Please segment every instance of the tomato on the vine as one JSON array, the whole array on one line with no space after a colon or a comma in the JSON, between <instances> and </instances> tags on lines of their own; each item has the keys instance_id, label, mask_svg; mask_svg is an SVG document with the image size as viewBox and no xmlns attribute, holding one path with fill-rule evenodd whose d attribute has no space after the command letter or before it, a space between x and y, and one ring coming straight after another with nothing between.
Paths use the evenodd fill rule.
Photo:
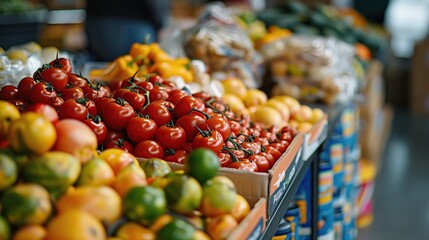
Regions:
<instances>
[{"instance_id":1,"label":"tomato on the vine","mask_svg":"<svg viewBox=\"0 0 429 240\"><path fill-rule=\"evenodd\" d=\"M58 55L57 58L50 62L49 65L53 67L54 68L58 68L62 70L63 71L68 74L72 72L72 65L70 60L66 58L58 58Z\"/></svg>"},{"instance_id":2,"label":"tomato on the vine","mask_svg":"<svg viewBox=\"0 0 429 240\"><path fill-rule=\"evenodd\" d=\"M103 144L107 144L111 141L116 140L121 138L125 138L125 134L124 131L116 130L108 128L106 138L104 142L103 140Z\"/></svg>"},{"instance_id":3,"label":"tomato on the vine","mask_svg":"<svg viewBox=\"0 0 429 240\"><path fill-rule=\"evenodd\" d=\"M103 120L107 126L111 128L116 130L120 130L125 129L128 123L135 115L134 109L123 99L119 98L114 101L109 102L105 107L102 112L102 116Z\"/></svg>"},{"instance_id":4,"label":"tomato on the vine","mask_svg":"<svg viewBox=\"0 0 429 240\"><path fill-rule=\"evenodd\" d=\"M108 103L116 101L115 100L115 99L108 97L103 97L105 98L101 98L96 101L96 106L98 115L102 116L105 108L106 107Z\"/></svg>"},{"instance_id":5,"label":"tomato on the vine","mask_svg":"<svg viewBox=\"0 0 429 240\"><path fill-rule=\"evenodd\" d=\"M12 100L9 100L7 101L13 104L17 107L20 112L26 111L30 105L28 102L22 99L16 99Z\"/></svg>"},{"instance_id":6,"label":"tomato on the vine","mask_svg":"<svg viewBox=\"0 0 429 240\"><path fill-rule=\"evenodd\" d=\"M186 141L186 134L184 129L178 126L164 126L166 125L159 127L157 131L156 132L156 141L158 141L164 149L168 149L170 148L174 150L178 150L182 148Z\"/></svg>"},{"instance_id":7,"label":"tomato on the vine","mask_svg":"<svg viewBox=\"0 0 429 240\"><path fill-rule=\"evenodd\" d=\"M258 172L268 172L268 171L270 168L270 164L267 158L261 155L255 154L252 155L248 157L249 161L256 163L256 164L258 168Z\"/></svg>"},{"instance_id":8,"label":"tomato on the vine","mask_svg":"<svg viewBox=\"0 0 429 240\"><path fill-rule=\"evenodd\" d=\"M37 82L31 77L24 77L23 80L22 78L18 84L18 97L27 101L30 101L30 96L31 90L33 87Z\"/></svg>"},{"instance_id":9,"label":"tomato on the vine","mask_svg":"<svg viewBox=\"0 0 429 240\"><path fill-rule=\"evenodd\" d=\"M159 102L153 102L148 105L143 109L140 110L141 113L150 117L150 119L154 120L158 127L166 124L170 121L172 117L170 112L168 108L161 103Z\"/></svg>"},{"instance_id":10,"label":"tomato on the vine","mask_svg":"<svg viewBox=\"0 0 429 240\"><path fill-rule=\"evenodd\" d=\"M231 133L230 125L226 119L220 116L212 116L204 122L200 122L197 126L203 130L215 130L219 132L222 136L224 140L225 139L229 137Z\"/></svg>"},{"instance_id":11,"label":"tomato on the vine","mask_svg":"<svg viewBox=\"0 0 429 240\"><path fill-rule=\"evenodd\" d=\"M248 160L250 159L244 158L239 161L235 162L234 162L229 165L228 164L228 168L233 168L246 171L254 172L258 172L258 166L256 165L257 164Z\"/></svg>"},{"instance_id":12,"label":"tomato on the vine","mask_svg":"<svg viewBox=\"0 0 429 240\"><path fill-rule=\"evenodd\" d=\"M176 90L172 90L174 91L172 92L167 100L170 102L174 103L172 104L176 104L184 97L189 95L184 92L185 91L179 90L181 92L173 92Z\"/></svg>"},{"instance_id":13,"label":"tomato on the vine","mask_svg":"<svg viewBox=\"0 0 429 240\"><path fill-rule=\"evenodd\" d=\"M97 138L98 145L102 144L106 139L107 135L107 128L105 124L101 121L101 117L97 115L93 118L87 118L84 122L95 134Z\"/></svg>"},{"instance_id":14,"label":"tomato on the vine","mask_svg":"<svg viewBox=\"0 0 429 240\"><path fill-rule=\"evenodd\" d=\"M199 132L197 128L197 124L200 122L204 122L205 120L201 117L198 115L186 115L181 117L176 121L176 125L179 126L183 128L186 134L186 141L188 142L192 142L195 137Z\"/></svg>"},{"instance_id":15,"label":"tomato on the vine","mask_svg":"<svg viewBox=\"0 0 429 240\"><path fill-rule=\"evenodd\" d=\"M204 111L205 107L203 102L200 100L191 96L185 96L176 104L174 109L173 112L176 118L180 118L180 117L188 114L191 110L196 109L200 111Z\"/></svg>"},{"instance_id":16,"label":"tomato on the vine","mask_svg":"<svg viewBox=\"0 0 429 240\"><path fill-rule=\"evenodd\" d=\"M70 86L71 87L66 86L66 88L61 91L61 96L65 102L66 101L69 99L71 99L84 98L84 94L83 90L79 87L75 86L74 87Z\"/></svg>"},{"instance_id":17,"label":"tomato on the vine","mask_svg":"<svg viewBox=\"0 0 429 240\"><path fill-rule=\"evenodd\" d=\"M157 142L153 140L146 140L137 144L134 151L134 155L137 157L148 158L161 158L161 160L164 156L164 150L162 146Z\"/></svg>"},{"instance_id":18,"label":"tomato on the vine","mask_svg":"<svg viewBox=\"0 0 429 240\"><path fill-rule=\"evenodd\" d=\"M150 82L155 85L156 84L161 84L165 81L164 80L160 75L153 75L149 77L148 80Z\"/></svg>"},{"instance_id":19,"label":"tomato on the vine","mask_svg":"<svg viewBox=\"0 0 429 240\"><path fill-rule=\"evenodd\" d=\"M271 146L264 147L264 149L266 150L264 151L272 155L275 160L277 161L281 156L281 152L279 151L275 148Z\"/></svg>"},{"instance_id":20,"label":"tomato on the vine","mask_svg":"<svg viewBox=\"0 0 429 240\"><path fill-rule=\"evenodd\" d=\"M202 131L196 135L196 136L193 141L193 149L201 148L205 148L210 149L214 152L217 153L221 151L224 143L223 144L224 141L222 136L218 131L214 130L215 131Z\"/></svg>"},{"instance_id":21,"label":"tomato on the vine","mask_svg":"<svg viewBox=\"0 0 429 240\"><path fill-rule=\"evenodd\" d=\"M176 151L172 150L174 151L172 155L168 155L164 157L164 160L168 162L173 162L177 163L184 164L187 156L187 152L184 150L178 150Z\"/></svg>"},{"instance_id":22,"label":"tomato on the vine","mask_svg":"<svg viewBox=\"0 0 429 240\"><path fill-rule=\"evenodd\" d=\"M232 132L237 135L238 134L242 131L241 130L242 127L239 121L229 120L229 123L231 131Z\"/></svg>"},{"instance_id":23,"label":"tomato on the vine","mask_svg":"<svg viewBox=\"0 0 429 240\"><path fill-rule=\"evenodd\" d=\"M89 80L80 75L74 74L68 74L68 83L72 85L72 86L79 87L83 89L84 87L89 86L88 82Z\"/></svg>"},{"instance_id":24,"label":"tomato on the vine","mask_svg":"<svg viewBox=\"0 0 429 240\"><path fill-rule=\"evenodd\" d=\"M14 100L18 99L18 88L12 85L6 85L2 87L0 91L0 99L3 100Z\"/></svg>"},{"instance_id":25,"label":"tomato on the vine","mask_svg":"<svg viewBox=\"0 0 429 240\"><path fill-rule=\"evenodd\" d=\"M128 123L127 127L126 128L127 134L130 139L135 142L140 142L146 140L151 140L155 139L155 135L157 131L158 128L156 123L151 119L136 116L131 119Z\"/></svg>"},{"instance_id":26,"label":"tomato on the vine","mask_svg":"<svg viewBox=\"0 0 429 240\"><path fill-rule=\"evenodd\" d=\"M133 109L137 111L141 109L145 104L146 100L144 96L145 95L139 94L141 93L134 92L128 89L119 89L114 92L114 98L122 98L130 104L133 108Z\"/></svg>"},{"instance_id":27,"label":"tomato on the vine","mask_svg":"<svg viewBox=\"0 0 429 240\"><path fill-rule=\"evenodd\" d=\"M70 99L66 101L65 101L63 105L60 108L59 113L59 117L60 119L64 119L68 118L75 119L81 121L83 121L87 118L88 114L88 110L85 106L84 104L77 102L79 101L74 99Z\"/></svg>"},{"instance_id":28,"label":"tomato on the vine","mask_svg":"<svg viewBox=\"0 0 429 240\"><path fill-rule=\"evenodd\" d=\"M43 82L38 82L40 83L35 84L31 90L30 94L30 98L32 102L37 103L43 103L48 104L52 106L54 102L54 100L57 96L56 92L54 90L51 85L47 85L47 84Z\"/></svg>"},{"instance_id":29,"label":"tomato on the vine","mask_svg":"<svg viewBox=\"0 0 429 240\"><path fill-rule=\"evenodd\" d=\"M192 142L186 142L182 148L184 150L188 153L192 152L193 151L193 147Z\"/></svg>"},{"instance_id":30,"label":"tomato on the vine","mask_svg":"<svg viewBox=\"0 0 429 240\"><path fill-rule=\"evenodd\" d=\"M286 141L281 141L283 142L278 142L269 144L269 146L273 147L279 151L280 153L284 153L288 147L289 145L290 144Z\"/></svg>"},{"instance_id":31,"label":"tomato on the vine","mask_svg":"<svg viewBox=\"0 0 429 240\"><path fill-rule=\"evenodd\" d=\"M228 153L222 152L218 152L217 154L220 164L221 167L226 167L232 163L232 159L230 154Z\"/></svg>"},{"instance_id":32,"label":"tomato on the vine","mask_svg":"<svg viewBox=\"0 0 429 240\"><path fill-rule=\"evenodd\" d=\"M264 157L268 160L270 166L268 167L270 168L274 165L276 161L272 155L266 152L259 152L258 155L260 155Z\"/></svg>"},{"instance_id":33,"label":"tomato on the vine","mask_svg":"<svg viewBox=\"0 0 429 240\"><path fill-rule=\"evenodd\" d=\"M168 99L169 95L166 88L162 86L154 86L152 90L149 91L149 98L151 102L161 99L164 100Z\"/></svg>"},{"instance_id":34,"label":"tomato on the vine","mask_svg":"<svg viewBox=\"0 0 429 240\"><path fill-rule=\"evenodd\" d=\"M68 80L68 75L62 70L58 68L51 67L44 70L40 72L41 80L52 85L55 89L60 91L64 89L66 87ZM40 79L35 79L38 80Z\"/></svg>"},{"instance_id":35,"label":"tomato on the vine","mask_svg":"<svg viewBox=\"0 0 429 240\"><path fill-rule=\"evenodd\" d=\"M134 152L134 149L131 143L127 141L123 138L118 138L120 139L113 140L109 142L105 145L104 144L104 149L108 149L113 148L121 149L127 152L132 153Z\"/></svg>"},{"instance_id":36,"label":"tomato on the vine","mask_svg":"<svg viewBox=\"0 0 429 240\"><path fill-rule=\"evenodd\" d=\"M106 97L110 97L112 94L109 88L97 82L96 83L86 86L82 88L84 92L86 98L87 98L94 101L95 102L100 99Z\"/></svg>"},{"instance_id":37,"label":"tomato on the vine","mask_svg":"<svg viewBox=\"0 0 429 240\"><path fill-rule=\"evenodd\" d=\"M92 116L96 116L97 114L97 108L95 102L91 100L84 98L79 98L75 100L81 101L82 105L83 103L84 105L88 110L88 113Z\"/></svg>"}]
</instances>

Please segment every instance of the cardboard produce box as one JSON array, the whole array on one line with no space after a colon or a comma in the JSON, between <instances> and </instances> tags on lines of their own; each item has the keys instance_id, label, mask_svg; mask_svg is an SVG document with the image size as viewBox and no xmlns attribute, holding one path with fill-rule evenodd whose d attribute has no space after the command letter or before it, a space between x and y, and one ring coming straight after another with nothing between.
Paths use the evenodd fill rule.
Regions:
<instances>
[{"instance_id":1,"label":"cardboard produce box","mask_svg":"<svg viewBox=\"0 0 429 240\"><path fill-rule=\"evenodd\" d=\"M427 75L429 67L429 37L423 41L417 44L415 49L415 53L412 59L411 70L411 74L410 99L410 103L412 112L420 115L424 115L429 116L429 80Z\"/></svg>"},{"instance_id":2,"label":"cardboard produce box","mask_svg":"<svg viewBox=\"0 0 429 240\"><path fill-rule=\"evenodd\" d=\"M253 240L259 239L259 237L264 230L265 230L267 217L266 216L266 199L262 198L255 204L249 213L237 227L229 236L226 240L240 240L244 239Z\"/></svg>"},{"instance_id":3,"label":"cardboard produce box","mask_svg":"<svg viewBox=\"0 0 429 240\"><path fill-rule=\"evenodd\" d=\"M328 123L327 114L323 119L313 126L313 127L309 132L304 134L303 139L303 157L302 157L304 161L308 161L311 156L317 149L326 139L328 134Z\"/></svg>"},{"instance_id":4,"label":"cardboard produce box","mask_svg":"<svg viewBox=\"0 0 429 240\"><path fill-rule=\"evenodd\" d=\"M366 81L367 83L365 87L361 90L361 94L363 98L363 102L360 106L360 110L361 118L366 121L373 119L378 112L382 111L385 103L385 95L383 79L383 64L377 60L373 60L370 64L367 72Z\"/></svg>"}]
</instances>

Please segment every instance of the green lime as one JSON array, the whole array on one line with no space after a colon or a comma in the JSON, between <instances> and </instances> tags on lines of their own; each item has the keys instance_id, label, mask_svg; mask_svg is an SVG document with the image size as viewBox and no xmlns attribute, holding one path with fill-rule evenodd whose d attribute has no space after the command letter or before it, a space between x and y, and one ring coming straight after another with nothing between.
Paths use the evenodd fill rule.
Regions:
<instances>
[{"instance_id":1,"label":"green lime","mask_svg":"<svg viewBox=\"0 0 429 240\"><path fill-rule=\"evenodd\" d=\"M193 178L187 175L179 174L175 174L169 178L169 182L164 189L169 207L175 211L184 214L192 214L200 205L202 198L202 188L200 184Z\"/></svg>"},{"instance_id":2,"label":"green lime","mask_svg":"<svg viewBox=\"0 0 429 240\"><path fill-rule=\"evenodd\" d=\"M189 155L187 160L185 163L185 167L186 173L193 177L202 184L216 176L218 174L219 166L219 161L217 155L212 151L208 149L200 148L195 150Z\"/></svg>"},{"instance_id":3,"label":"green lime","mask_svg":"<svg viewBox=\"0 0 429 240\"><path fill-rule=\"evenodd\" d=\"M192 240L195 231L194 227L190 224L180 219L175 218L170 222L160 229L159 233L158 231L157 239L162 240Z\"/></svg>"},{"instance_id":4,"label":"green lime","mask_svg":"<svg viewBox=\"0 0 429 240\"><path fill-rule=\"evenodd\" d=\"M17 179L18 172L16 164L12 158L6 154L0 153L0 192L11 186Z\"/></svg>"},{"instance_id":5,"label":"green lime","mask_svg":"<svg viewBox=\"0 0 429 240\"><path fill-rule=\"evenodd\" d=\"M9 225L5 218L4 217L0 215L0 238L1 240L5 240L10 239L11 230Z\"/></svg>"},{"instance_id":6,"label":"green lime","mask_svg":"<svg viewBox=\"0 0 429 240\"><path fill-rule=\"evenodd\" d=\"M161 189L149 186L138 186L140 187L135 187L128 191L124 199L124 211L126 216L130 219L141 223L145 225L149 225L151 223L157 218L166 212L167 208L167 204L164 192Z\"/></svg>"},{"instance_id":7,"label":"green lime","mask_svg":"<svg viewBox=\"0 0 429 240\"><path fill-rule=\"evenodd\" d=\"M145 160L140 162L140 165L143 170L148 178L155 177L162 177L170 173L171 169L167 162L161 159L155 158L150 158L152 159Z\"/></svg>"}]
</instances>

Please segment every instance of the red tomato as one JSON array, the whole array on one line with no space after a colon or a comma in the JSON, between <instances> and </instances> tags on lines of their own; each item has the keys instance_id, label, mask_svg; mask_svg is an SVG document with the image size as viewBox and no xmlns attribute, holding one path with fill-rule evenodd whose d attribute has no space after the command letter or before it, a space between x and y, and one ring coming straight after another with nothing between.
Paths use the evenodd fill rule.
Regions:
<instances>
[{"instance_id":1,"label":"red tomato","mask_svg":"<svg viewBox=\"0 0 429 240\"><path fill-rule=\"evenodd\" d=\"M180 90L182 92L177 92L173 94L170 94L169 98L167 99L170 103L171 102L176 105L183 97L188 96L184 91Z\"/></svg>"},{"instance_id":2,"label":"red tomato","mask_svg":"<svg viewBox=\"0 0 429 240\"><path fill-rule=\"evenodd\" d=\"M96 103L97 111L98 115L102 116L105 108L108 103L116 101L114 100L116 99L105 97L103 98L98 99Z\"/></svg>"},{"instance_id":3,"label":"red tomato","mask_svg":"<svg viewBox=\"0 0 429 240\"><path fill-rule=\"evenodd\" d=\"M105 141L102 143L107 144L112 141L115 140L122 138L125 138L125 133L122 131L111 129L108 128L107 135Z\"/></svg>"},{"instance_id":4,"label":"red tomato","mask_svg":"<svg viewBox=\"0 0 429 240\"><path fill-rule=\"evenodd\" d=\"M155 102L151 103L145 108L139 111L146 115L147 115L153 120L154 120L158 127L166 124L171 121L171 114L167 107L162 104L163 103L158 102Z\"/></svg>"},{"instance_id":5,"label":"red tomato","mask_svg":"<svg viewBox=\"0 0 429 240\"><path fill-rule=\"evenodd\" d=\"M197 128L197 124L200 122L204 122L204 119L198 115L186 115L181 117L176 121L176 125L182 127L184 130L186 134L186 141L188 142L192 142L195 137L199 132Z\"/></svg>"},{"instance_id":6,"label":"red tomato","mask_svg":"<svg viewBox=\"0 0 429 240\"><path fill-rule=\"evenodd\" d=\"M65 73L70 74L72 71L72 65L69 59L63 58L58 58L58 55L57 58L49 63L49 65L55 68L58 68L65 72Z\"/></svg>"},{"instance_id":7,"label":"red tomato","mask_svg":"<svg viewBox=\"0 0 429 240\"><path fill-rule=\"evenodd\" d=\"M244 142L240 144L244 149L249 150L253 152L255 154L259 153L261 150L261 145L255 143L249 142Z\"/></svg>"},{"instance_id":8,"label":"red tomato","mask_svg":"<svg viewBox=\"0 0 429 240\"><path fill-rule=\"evenodd\" d=\"M158 141L164 149L168 149L170 148L174 150L178 150L182 148L186 141L186 134L183 128L176 126L172 127L168 126L160 126L156 132L156 141Z\"/></svg>"},{"instance_id":9,"label":"red tomato","mask_svg":"<svg viewBox=\"0 0 429 240\"><path fill-rule=\"evenodd\" d=\"M74 99L70 99L66 101L65 101L63 105L60 107L59 114L59 118L62 119L75 119L80 121L84 121L87 118L88 114L88 110L85 106Z\"/></svg>"},{"instance_id":10,"label":"red tomato","mask_svg":"<svg viewBox=\"0 0 429 240\"><path fill-rule=\"evenodd\" d=\"M223 139L227 139L230 136L231 132L230 126L227 120L224 118L220 116L214 116L203 122L199 123L198 127L204 130L215 130L217 131L222 135Z\"/></svg>"},{"instance_id":11,"label":"red tomato","mask_svg":"<svg viewBox=\"0 0 429 240\"><path fill-rule=\"evenodd\" d=\"M187 156L187 152L184 150L176 150L173 155L169 155L164 157L164 160L168 162L173 162L177 163L184 164L185 161Z\"/></svg>"},{"instance_id":12,"label":"red tomato","mask_svg":"<svg viewBox=\"0 0 429 240\"><path fill-rule=\"evenodd\" d=\"M72 74L68 74L68 83L72 85L72 86L79 87L83 89L84 87L89 86L88 83L89 80L80 75Z\"/></svg>"},{"instance_id":13,"label":"red tomato","mask_svg":"<svg viewBox=\"0 0 429 240\"><path fill-rule=\"evenodd\" d=\"M52 101L53 101L51 105L52 106L58 111L59 111L60 107L64 104L64 100L60 97L54 97Z\"/></svg>"},{"instance_id":14,"label":"red tomato","mask_svg":"<svg viewBox=\"0 0 429 240\"><path fill-rule=\"evenodd\" d=\"M146 100L144 96L142 94L128 90L129 91L125 92L123 96L124 100L128 102L133 108L133 109L137 111L144 107Z\"/></svg>"},{"instance_id":15,"label":"red tomato","mask_svg":"<svg viewBox=\"0 0 429 240\"><path fill-rule=\"evenodd\" d=\"M126 86L124 85L127 83L128 79L124 79L122 80L114 81L109 84L109 88L113 91L115 91L122 88L124 87L122 86L123 84L125 89Z\"/></svg>"},{"instance_id":16,"label":"red tomato","mask_svg":"<svg viewBox=\"0 0 429 240\"><path fill-rule=\"evenodd\" d=\"M46 104L40 103L36 103L28 107L27 111L30 111L35 112L41 114L54 123L58 121L59 119L59 117L57 111L51 106Z\"/></svg>"},{"instance_id":17,"label":"red tomato","mask_svg":"<svg viewBox=\"0 0 429 240\"><path fill-rule=\"evenodd\" d=\"M41 77L40 81L41 80L52 85L55 89L60 91L64 89L67 84L68 80L68 75L62 70L58 68L49 68L40 72ZM40 79L35 79L38 80Z\"/></svg>"},{"instance_id":18,"label":"red tomato","mask_svg":"<svg viewBox=\"0 0 429 240\"><path fill-rule=\"evenodd\" d=\"M166 88L161 86L154 86L152 90L149 91L149 96L150 102L160 99L164 100L168 99L169 95Z\"/></svg>"},{"instance_id":19,"label":"red tomato","mask_svg":"<svg viewBox=\"0 0 429 240\"><path fill-rule=\"evenodd\" d=\"M35 84L31 90L30 97L31 101L34 103L44 103L53 106L54 99L58 96L52 87L43 82L38 82L40 83Z\"/></svg>"},{"instance_id":20,"label":"red tomato","mask_svg":"<svg viewBox=\"0 0 429 240\"><path fill-rule=\"evenodd\" d=\"M281 157L281 152L276 149L275 148L271 146L266 146L268 147L263 147L265 148L265 152L266 152L270 154L271 154L276 161Z\"/></svg>"},{"instance_id":21,"label":"red tomato","mask_svg":"<svg viewBox=\"0 0 429 240\"><path fill-rule=\"evenodd\" d=\"M200 111L204 111L205 107L203 102L200 100L191 96L185 96L176 104L174 109L173 111L176 118L180 118L181 117L188 114L194 108Z\"/></svg>"},{"instance_id":22,"label":"red tomato","mask_svg":"<svg viewBox=\"0 0 429 240\"><path fill-rule=\"evenodd\" d=\"M13 100L18 99L18 88L12 85L6 85L2 87L0 91L0 99L3 100Z\"/></svg>"},{"instance_id":23,"label":"red tomato","mask_svg":"<svg viewBox=\"0 0 429 240\"><path fill-rule=\"evenodd\" d=\"M28 101L32 100L30 98L31 90L36 83L32 77L25 77L19 82L18 87L18 97L27 101Z\"/></svg>"},{"instance_id":24,"label":"red tomato","mask_svg":"<svg viewBox=\"0 0 429 240\"><path fill-rule=\"evenodd\" d=\"M212 96L208 93L204 91L202 91L192 94L192 96L201 100L204 102L206 102L212 98Z\"/></svg>"},{"instance_id":25,"label":"red tomato","mask_svg":"<svg viewBox=\"0 0 429 240\"><path fill-rule=\"evenodd\" d=\"M118 138L120 139L113 140L108 143L105 146L104 144L104 149L106 149L115 148L124 150L126 152L133 153L134 151L134 149L131 143L127 141L123 138Z\"/></svg>"},{"instance_id":26,"label":"red tomato","mask_svg":"<svg viewBox=\"0 0 429 240\"><path fill-rule=\"evenodd\" d=\"M79 87L69 87L69 89L66 85L66 88L61 91L61 96L65 102L66 101L69 99L71 99L84 98L84 94L83 90Z\"/></svg>"},{"instance_id":27,"label":"red tomato","mask_svg":"<svg viewBox=\"0 0 429 240\"><path fill-rule=\"evenodd\" d=\"M258 155L264 156L268 161L270 166L268 167L270 168L274 165L276 161L272 155L268 153L264 152L259 152Z\"/></svg>"},{"instance_id":28,"label":"red tomato","mask_svg":"<svg viewBox=\"0 0 429 240\"><path fill-rule=\"evenodd\" d=\"M13 104L17 107L20 112L26 111L30 105L28 102L22 99L17 99L13 100L9 100L7 101Z\"/></svg>"},{"instance_id":29,"label":"red tomato","mask_svg":"<svg viewBox=\"0 0 429 240\"><path fill-rule=\"evenodd\" d=\"M164 156L164 150L162 146L157 142L152 140L146 140L137 144L134 151L134 155L137 157L146 158L161 158L161 160Z\"/></svg>"},{"instance_id":30,"label":"red tomato","mask_svg":"<svg viewBox=\"0 0 429 240\"><path fill-rule=\"evenodd\" d=\"M95 102L91 100L87 99L85 99L85 106L88 110L88 113L92 116L96 116L97 114L97 110Z\"/></svg>"},{"instance_id":31,"label":"red tomato","mask_svg":"<svg viewBox=\"0 0 429 240\"><path fill-rule=\"evenodd\" d=\"M253 142L256 143L260 144L261 145L266 146L270 145L270 141L269 143L268 139L260 137L258 137L254 139Z\"/></svg>"},{"instance_id":32,"label":"red tomato","mask_svg":"<svg viewBox=\"0 0 429 240\"><path fill-rule=\"evenodd\" d=\"M128 123L135 115L134 109L130 106L127 102L120 98L119 98L114 101L107 103L102 113L102 116L103 120L107 126L111 128L116 130L120 130L125 129Z\"/></svg>"},{"instance_id":33,"label":"red tomato","mask_svg":"<svg viewBox=\"0 0 429 240\"><path fill-rule=\"evenodd\" d=\"M214 152L217 153L221 151L224 143L223 144L224 141L222 136L218 131L214 130L215 131L201 131L201 132L197 134L193 141L193 149L201 148L205 148L210 149Z\"/></svg>"},{"instance_id":34,"label":"red tomato","mask_svg":"<svg viewBox=\"0 0 429 240\"><path fill-rule=\"evenodd\" d=\"M164 81L162 84L167 87L167 92L170 93L172 91L177 89L177 85L173 82L169 81Z\"/></svg>"},{"instance_id":35,"label":"red tomato","mask_svg":"<svg viewBox=\"0 0 429 240\"><path fill-rule=\"evenodd\" d=\"M236 121L230 120L229 123L231 131L237 135L238 134L242 131L241 130L242 127L239 121Z\"/></svg>"},{"instance_id":36,"label":"red tomato","mask_svg":"<svg viewBox=\"0 0 429 240\"><path fill-rule=\"evenodd\" d=\"M221 152L217 153L217 154L220 164L221 167L226 167L232 163L232 159L230 154L222 152Z\"/></svg>"},{"instance_id":37,"label":"red tomato","mask_svg":"<svg viewBox=\"0 0 429 240\"><path fill-rule=\"evenodd\" d=\"M164 80L160 75L153 75L149 77L148 81L155 85L156 84L161 84L165 81Z\"/></svg>"},{"instance_id":38,"label":"red tomato","mask_svg":"<svg viewBox=\"0 0 429 240\"><path fill-rule=\"evenodd\" d=\"M293 135L291 136L295 136L297 135L297 131L296 128L293 127L289 125L286 126L281 129L282 134L284 132L289 132Z\"/></svg>"},{"instance_id":39,"label":"red tomato","mask_svg":"<svg viewBox=\"0 0 429 240\"><path fill-rule=\"evenodd\" d=\"M156 123L151 119L139 117L136 116L131 119L128 123L128 124L126 128L127 134L130 139L135 142L140 142L146 140L151 140L155 139L155 135L158 129Z\"/></svg>"},{"instance_id":40,"label":"red tomato","mask_svg":"<svg viewBox=\"0 0 429 240\"><path fill-rule=\"evenodd\" d=\"M193 151L192 142L186 142L182 148L184 150L188 153L191 153Z\"/></svg>"},{"instance_id":41,"label":"red tomato","mask_svg":"<svg viewBox=\"0 0 429 240\"><path fill-rule=\"evenodd\" d=\"M124 94L129 91L129 89L121 88L116 90L113 93L113 98L123 98Z\"/></svg>"},{"instance_id":42,"label":"red tomato","mask_svg":"<svg viewBox=\"0 0 429 240\"><path fill-rule=\"evenodd\" d=\"M143 81L142 82L138 82L136 85L138 86L133 89L138 90L142 91L140 92L142 93L146 93L144 92L152 90L154 86L153 85L151 82Z\"/></svg>"},{"instance_id":43,"label":"red tomato","mask_svg":"<svg viewBox=\"0 0 429 240\"><path fill-rule=\"evenodd\" d=\"M261 155L256 154L254 154L249 157L249 161L256 163L256 164L258 168L258 172L268 172L268 171L270 168L270 164L267 158Z\"/></svg>"},{"instance_id":44,"label":"red tomato","mask_svg":"<svg viewBox=\"0 0 429 240\"><path fill-rule=\"evenodd\" d=\"M99 146L101 144L106 140L107 134L107 128L105 124L101 121L101 117L97 115L97 116L92 119L90 118L89 118L83 121L87 126L91 128L91 129L95 134L97 138L97 142Z\"/></svg>"},{"instance_id":45,"label":"red tomato","mask_svg":"<svg viewBox=\"0 0 429 240\"><path fill-rule=\"evenodd\" d=\"M280 140L284 140L285 141L290 142L292 141L294 136L293 136L291 132L282 132L279 137Z\"/></svg>"},{"instance_id":46,"label":"red tomato","mask_svg":"<svg viewBox=\"0 0 429 240\"><path fill-rule=\"evenodd\" d=\"M257 163L252 162L245 158L243 159L241 159L241 161L234 162L229 165L228 168L233 168L246 171L254 172L258 172L258 168L256 164Z\"/></svg>"},{"instance_id":47,"label":"red tomato","mask_svg":"<svg viewBox=\"0 0 429 240\"><path fill-rule=\"evenodd\" d=\"M106 97L110 97L112 94L109 88L100 84L101 83L96 83L91 85L89 85L82 88L84 92L86 98L87 98L94 101L95 102L100 99Z\"/></svg>"},{"instance_id":48,"label":"red tomato","mask_svg":"<svg viewBox=\"0 0 429 240\"><path fill-rule=\"evenodd\" d=\"M284 153L289 145L290 144L286 141L283 142L285 143L279 143L281 142L276 143L272 143L268 146L271 146L278 150L280 153Z\"/></svg>"}]
</instances>

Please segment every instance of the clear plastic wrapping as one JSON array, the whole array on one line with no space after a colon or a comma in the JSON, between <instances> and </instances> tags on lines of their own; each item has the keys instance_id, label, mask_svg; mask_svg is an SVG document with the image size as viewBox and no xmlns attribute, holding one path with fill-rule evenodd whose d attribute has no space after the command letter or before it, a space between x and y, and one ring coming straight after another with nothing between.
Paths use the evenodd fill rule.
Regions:
<instances>
[{"instance_id":1,"label":"clear plastic wrapping","mask_svg":"<svg viewBox=\"0 0 429 240\"><path fill-rule=\"evenodd\" d=\"M273 89L273 94L286 94L308 102L322 102L328 104L349 101L355 94L359 87L359 82L356 77L355 71L353 67L353 58L355 54L355 50L353 46L349 44L333 38L316 37L306 36L292 36L292 37L280 39L265 45L261 48L261 53L267 63L270 75L276 85Z\"/></svg>"},{"instance_id":2,"label":"clear plastic wrapping","mask_svg":"<svg viewBox=\"0 0 429 240\"><path fill-rule=\"evenodd\" d=\"M219 76L224 75L240 77L248 87L258 87L261 83L261 78L263 70L262 65L262 59L253 48L253 44L249 37L238 25L235 20L222 5L216 4L214 5L209 5L204 12L195 26L184 31L183 34L183 44L185 52L189 58L202 60L207 66L210 72L214 76Z\"/></svg>"}]
</instances>

